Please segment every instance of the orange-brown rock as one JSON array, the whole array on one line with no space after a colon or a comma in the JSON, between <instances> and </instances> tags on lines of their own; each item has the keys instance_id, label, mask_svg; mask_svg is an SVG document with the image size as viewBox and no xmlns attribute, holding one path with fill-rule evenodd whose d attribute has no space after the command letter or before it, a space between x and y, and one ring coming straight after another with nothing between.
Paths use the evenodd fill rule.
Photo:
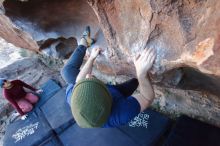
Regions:
<instances>
[{"instance_id":1,"label":"orange-brown rock","mask_svg":"<svg viewBox=\"0 0 220 146\"><path fill-rule=\"evenodd\" d=\"M134 70L131 59L133 55L147 47L153 47L158 53L155 66L152 69L159 74L165 71L180 67L189 66L197 69L204 73L212 75L220 76L220 51L219 40L220 28L218 24L220 20L220 9L219 11L220 2L216 0L201 1L193 0L167 0L163 1L153 0L148 1L142 0L131 1L121 0L87 0L97 15L101 27L104 33L106 39L111 49L108 54L110 59L106 61L116 65L112 67L112 72L117 73L128 73ZM128 68L127 64L131 64Z\"/></svg>"},{"instance_id":2,"label":"orange-brown rock","mask_svg":"<svg viewBox=\"0 0 220 146\"><path fill-rule=\"evenodd\" d=\"M164 0L166 1L152 0L148 1L142 0L131 1L123 0L63 0L62 2L58 0L34 0L22 2L18 1L5 0L3 4L5 11L5 15L0 15L5 19L0 19L3 27L1 27L1 36L10 42L14 43L18 46L34 50L38 49L35 41L44 41L50 39L56 39L60 37L72 37L79 39L83 30L86 25L91 25L93 33L101 29L105 37L105 39L100 35L97 43L102 46L105 46L103 55L98 58L96 66L100 70L105 73L115 75L122 75L135 76L135 69L132 61L132 57L146 48L151 47L157 51L157 58L151 72L155 82L162 82L167 85L167 83L177 85L183 80L185 75L190 73L180 68L193 68L207 75L208 81L218 80L220 76L220 31L218 23L220 19L219 1L215 0L200 1L196 0ZM33 40L22 31L13 27L11 21L5 16L7 16L21 29L31 34ZM168 74L163 74L177 69L181 70ZM215 81L216 88L220 87L218 82ZM198 84L192 86L197 86Z\"/></svg>"},{"instance_id":3,"label":"orange-brown rock","mask_svg":"<svg viewBox=\"0 0 220 146\"><path fill-rule=\"evenodd\" d=\"M9 18L2 14L0 14L0 36L6 40L6 41L15 45L16 46L27 49L34 51L38 51L38 47L39 48L37 44L28 33L22 31L15 27L12 23Z\"/></svg>"}]
</instances>

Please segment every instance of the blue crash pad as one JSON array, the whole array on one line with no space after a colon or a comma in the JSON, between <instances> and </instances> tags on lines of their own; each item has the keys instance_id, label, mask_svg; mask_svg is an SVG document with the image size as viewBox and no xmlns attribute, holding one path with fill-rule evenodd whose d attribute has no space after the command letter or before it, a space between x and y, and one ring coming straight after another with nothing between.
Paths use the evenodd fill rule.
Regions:
<instances>
[{"instance_id":1,"label":"blue crash pad","mask_svg":"<svg viewBox=\"0 0 220 146\"><path fill-rule=\"evenodd\" d=\"M49 80L44 84L43 84L41 88L42 88L44 92L40 95L40 99L38 103L36 104L34 109L29 113L28 112L28 117L25 121L19 120L14 122L9 125L8 125L4 139L4 146L11 146L15 145L18 146L33 145L38 144L42 142L53 135L53 130L47 122L44 116L39 108L42 105L48 100L62 88L53 80Z\"/></svg>"},{"instance_id":2,"label":"blue crash pad","mask_svg":"<svg viewBox=\"0 0 220 146\"><path fill-rule=\"evenodd\" d=\"M69 128L60 135L60 139L64 146L138 146L135 142L122 132L119 129L115 128L81 128L76 124L75 124Z\"/></svg>"},{"instance_id":3,"label":"blue crash pad","mask_svg":"<svg viewBox=\"0 0 220 146\"><path fill-rule=\"evenodd\" d=\"M66 102L65 99L65 88L64 88L61 90L52 97L54 98L50 98L41 108L41 109L50 125L55 131L56 133L60 133L61 132L66 128L74 123L75 123L69 106Z\"/></svg>"},{"instance_id":4,"label":"blue crash pad","mask_svg":"<svg viewBox=\"0 0 220 146\"><path fill-rule=\"evenodd\" d=\"M53 80L49 80L41 86L41 88L43 91L44 92L40 94L40 98L39 102L35 105L35 109L36 107L40 107L42 105L55 94L62 88Z\"/></svg>"},{"instance_id":5,"label":"blue crash pad","mask_svg":"<svg viewBox=\"0 0 220 146\"><path fill-rule=\"evenodd\" d=\"M38 117L36 117L32 115L31 114L29 118L23 121L21 120L16 121L8 126L6 132L4 140L4 146L26 146L39 145L43 141L47 139L53 135L52 129L49 126L41 116L40 114Z\"/></svg>"},{"instance_id":6,"label":"blue crash pad","mask_svg":"<svg viewBox=\"0 0 220 146\"><path fill-rule=\"evenodd\" d=\"M163 135L167 132L171 125L171 121L170 119L155 111L149 109L141 113L137 116L126 126L124 126L120 127L121 130L130 137L137 143L140 145L149 146L155 146L155 145L161 137Z\"/></svg>"},{"instance_id":7,"label":"blue crash pad","mask_svg":"<svg viewBox=\"0 0 220 146\"><path fill-rule=\"evenodd\" d=\"M44 91L41 95L40 101L35 107L34 111L30 113L28 119L24 121L18 120L11 124L7 128L6 133L4 141L4 146L29 146L33 145L56 146L62 145L69 146L73 146L77 145L84 146L124 146L122 145L131 146L150 146L156 142L164 133L168 128L170 123L169 119L158 113L152 110L148 110L141 115L139 115L132 120L128 125L117 128L101 128L85 129L81 128L76 124L74 120L69 106L65 100L65 88L61 89L53 80L50 80L42 86Z\"/></svg>"},{"instance_id":8,"label":"blue crash pad","mask_svg":"<svg viewBox=\"0 0 220 146\"><path fill-rule=\"evenodd\" d=\"M220 128L212 126L194 119L190 118L186 116L181 116L180 119L179 117L175 126L170 133L166 141L165 142L164 146L220 146Z\"/></svg>"},{"instance_id":9,"label":"blue crash pad","mask_svg":"<svg viewBox=\"0 0 220 146\"><path fill-rule=\"evenodd\" d=\"M135 117L128 125L117 128L102 128L86 129L78 127L77 124L75 124L65 131L59 136L64 145L70 146L74 145L87 146L87 145L94 146L122 146L126 145L127 146L131 145L134 146L138 145L138 146L142 145L147 146L154 146L155 144L166 131L167 131L171 124L171 122L169 119L162 115L157 112L150 110L148 110L144 112Z\"/></svg>"},{"instance_id":10,"label":"blue crash pad","mask_svg":"<svg viewBox=\"0 0 220 146\"><path fill-rule=\"evenodd\" d=\"M62 146L62 144L56 136L53 136L49 138L40 144L38 145L41 146ZM29 146L29 145L28 144L28 146Z\"/></svg>"}]
</instances>

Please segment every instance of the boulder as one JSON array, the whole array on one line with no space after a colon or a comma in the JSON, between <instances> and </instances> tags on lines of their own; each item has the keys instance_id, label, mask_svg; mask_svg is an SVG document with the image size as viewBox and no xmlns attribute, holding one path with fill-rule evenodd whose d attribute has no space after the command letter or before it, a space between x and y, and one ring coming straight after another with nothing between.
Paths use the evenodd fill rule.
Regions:
<instances>
[{"instance_id":1,"label":"boulder","mask_svg":"<svg viewBox=\"0 0 220 146\"><path fill-rule=\"evenodd\" d=\"M1 37L14 44L21 47L36 51L43 47L38 43L43 40L46 42L62 37L67 38L74 37L78 42L85 27L90 24L93 36L97 36L98 40L97 44L104 48L104 52L96 59L96 67L100 72L100 78L107 74L119 77L124 74L127 77L135 77L135 69L132 61L132 57L146 48L154 48L157 53L157 57L153 66L150 72L150 77L153 83L160 87L168 87L171 93L177 93L181 94L181 98L174 96L169 100L166 90L161 89L164 95L159 104L164 104L166 98L171 106L163 106L169 109L173 109L178 112L183 112L188 114L197 115L212 121L207 115L213 115L215 125L219 125L219 117L215 111L219 111L220 80L220 30L218 24L220 20L220 1L216 0L147 0L137 0L133 1L129 0L55 0L52 1L48 0L5 0L0 8L1 12L0 24L4 27L0 27L0 33ZM61 48L66 48L63 42L54 46L63 55L53 55L56 57L65 58L68 51L63 53ZM205 105L206 115L202 110L202 105ZM179 106L172 106L175 100ZM191 107L196 107L195 111L190 111ZM191 92L197 95L191 97ZM211 93L217 95L212 97ZM17 26L15 30L14 24ZM54 44L52 42L49 46ZM194 91L199 90L200 92Z\"/></svg>"},{"instance_id":2,"label":"boulder","mask_svg":"<svg viewBox=\"0 0 220 146\"><path fill-rule=\"evenodd\" d=\"M220 17L220 12L218 9L220 2L211 0L206 1L186 0L182 0L178 1L174 0L156 1L158 0L143 1L145 0L132 1L108 0L110 1L100 0L87 0L97 15L99 22L109 46L110 46L105 61L110 63L102 63L103 66L111 64L110 68L112 68L111 72L108 70L105 71L109 73L123 74L134 73L134 67L131 59L133 55L144 50L142 49L153 47L157 53L157 58L153 67L152 72L157 74L161 74L172 69L182 67L192 67L204 73L217 76L220 76L220 60L219 55L220 51L219 46L219 29L218 24ZM106 67L99 67L105 70Z\"/></svg>"}]
</instances>

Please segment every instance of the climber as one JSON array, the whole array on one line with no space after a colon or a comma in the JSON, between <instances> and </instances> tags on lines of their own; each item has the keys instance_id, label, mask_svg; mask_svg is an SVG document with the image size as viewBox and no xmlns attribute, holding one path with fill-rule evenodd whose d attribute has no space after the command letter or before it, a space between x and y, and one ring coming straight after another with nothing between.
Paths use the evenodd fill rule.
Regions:
<instances>
[{"instance_id":1,"label":"climber","mask_svg":"<svg viewBox=\"0 0 220 146\"><path fill-rule=\"evenodd\" d=\"M38 89L38 90L20 80L16 80L10 81L4 78L0 78L0 87L3 88L3 95L9 102L17 111L18 113L15 114L16 116L20 114L22 120L26 119L27 118L27 114L25 114L29 112L33 109L33 105L39 100L39 97L31 93L25 91L24 88L24 87L33 91L38 94L42 93L43 91L42 89Z\"/></svg>"},{"instance_id":2,"label":"climber","mask_svg":"<svg viewBox=\"0 0 220 146\"><path fill-rule=\"evenodd\" d=\"M102 49L98 48L93 48L91 52L90 56L85 64L80 71L80 67L83 61L87 48L91 46L95 41L95 40L90 37L90 27L87 27L79 43L79 45L73 53L61 71L61 75L68 85L66 92L66 99L71 108L72 113L75 120L79 126L84 128L95 127L116 127L127 124L131 120L141 112L145 110L151 104L154 99L154 92L150 82L147 76L147 74L153 63L155 58L156 54L153 49L146 49L142 52L134 57L133 59L136 70L137 78L138 79L134 78L124 83L116 85L106 85L101 81L93 76L91 73L93 64L97 56L102 54ZM135 96L131 96L138 86L140 84L140 95Z\"/></svg>"}]
</instances>

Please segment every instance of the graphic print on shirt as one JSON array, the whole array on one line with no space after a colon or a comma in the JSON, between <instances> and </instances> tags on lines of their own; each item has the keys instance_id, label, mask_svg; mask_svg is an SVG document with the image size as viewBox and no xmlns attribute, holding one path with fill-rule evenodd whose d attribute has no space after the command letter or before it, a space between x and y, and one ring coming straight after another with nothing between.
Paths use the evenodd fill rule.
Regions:
<instances>
[{"instance_id":1,"label":"graphic print on shirt","mask_svg":"<svg viewBox=\"0 0 220 146\"><path fill-rule=\"evenodd\" d=\"M142 127L147 128L148 127L148 123L150 116L147 114L142 112L138 114L134 119L130 121L128 125L131 127Z\"/></svg>"}]
</instances>

